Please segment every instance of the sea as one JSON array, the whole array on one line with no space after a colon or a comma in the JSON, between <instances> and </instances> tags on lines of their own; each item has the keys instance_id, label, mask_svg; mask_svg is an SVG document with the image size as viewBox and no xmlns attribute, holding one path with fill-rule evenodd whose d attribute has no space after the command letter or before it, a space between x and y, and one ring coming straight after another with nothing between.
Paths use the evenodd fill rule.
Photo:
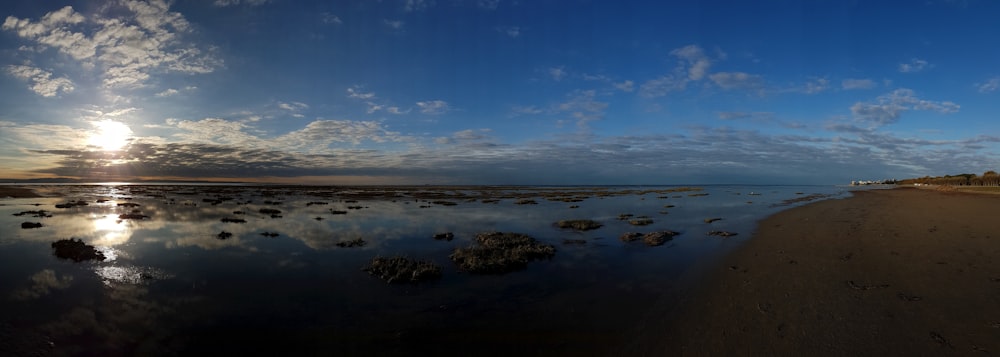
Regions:
<instances>
[{"instance_id":1,"label":"sea","mask_svg":"<svg viewBox=\"0 0 1000 357\"><path fill-rule=\"evenodd\" d=\"M141 184L31 185L43 198L0 198L0 355L140 355L144 356L205 354L326 355L608 355L645 343L666 323L692 288L704 282L704 272L752 237L758 221L777 212L816 201L849 197L854 190L878 189L886 186L814 186L754 185L529 187L525 186L483 187L471 186L357 187ZM517 232L556 248L554 255L505 273L482 274L464 271L449 258L458 249L475 245L478 233ZM397 257L432 262L440 267L440 277L417 282L388 282L363 270L376 257ZM73 238L93 247L106 259L76 261L56 256L53 242ZM644 233L669 230L678 234L658 247L619 239L626 232ZM584 231L558 227L557 221L589 218L602 227ZM362 246L337 245L361 239ZM22 223L40 223L42 227L24 228Z\"/></svg>"}]
</instances>

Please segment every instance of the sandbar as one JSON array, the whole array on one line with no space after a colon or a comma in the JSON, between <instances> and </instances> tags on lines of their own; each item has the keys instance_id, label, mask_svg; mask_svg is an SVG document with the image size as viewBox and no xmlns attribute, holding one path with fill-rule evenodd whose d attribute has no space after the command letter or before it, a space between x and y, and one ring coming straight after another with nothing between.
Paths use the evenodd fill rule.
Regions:
<instances>
[{"instance_id":1,"label":"sandbar","mask_svg":"<svg viewBox=\"0 0 1000 357\"><path fill-rule=\"evenodd\" d=\"M659 329L661 338L644 340L641 355L739 356L916 355L979 355L1000 354L1000 220L995 218L1000 206L1000 196L904 188L855 192L851 198L822 201L784 211L760 221L754 237L709 270L707 280L682 301L677 312Z\"/></svg>"},{"instance_id":2,"label":"sandbar","mask_svg":"<svg viewBox=\"0 0 1000 357\"><path fill-rule=\"evenodd\" d=\"M13 187L0 187L0 198L28 198L41 197L32 190L27 188Z\"/></svg>"}]
</instances>

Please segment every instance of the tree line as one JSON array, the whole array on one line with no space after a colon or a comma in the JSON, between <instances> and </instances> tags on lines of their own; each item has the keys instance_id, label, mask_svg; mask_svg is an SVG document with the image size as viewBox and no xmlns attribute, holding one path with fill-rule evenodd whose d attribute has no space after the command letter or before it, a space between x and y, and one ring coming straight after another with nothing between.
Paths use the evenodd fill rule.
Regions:
<instances>
[{"instance_id":1,"label":"tree line","mask_svg":"<svg viewBox=\"0 0 1000 357\"><path fill-rule=\"evenodd\" d=\"M898 184L908 185L917 184L942 185L963 186L1000 186L1000 174L992 170L984 172L982 175L970 174L965 174L949 175L933 177L928 176L917 178L906 179L898 181Z\"/></svg>"}]
</instances>

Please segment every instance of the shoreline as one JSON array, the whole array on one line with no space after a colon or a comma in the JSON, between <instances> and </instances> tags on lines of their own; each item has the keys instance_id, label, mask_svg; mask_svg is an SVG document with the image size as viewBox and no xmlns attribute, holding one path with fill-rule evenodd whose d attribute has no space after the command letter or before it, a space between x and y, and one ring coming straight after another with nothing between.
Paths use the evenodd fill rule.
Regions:
<instances>
[{"instance_id":1,"label":"shoreline","mask_svg":"<svg viewBox=\"0 0 1000 357\"><path fill-rule=\"evenodd\" d=\"M1000 353L1000 221L990 220L988 214L1000 206L1000 196L968 192L899 188L887 190L857 191L852 198L826 200L782 211L760 221L752 239L711 266L700 283L664 316L670 319L646 328L659 334L658 339L645 339L636 355L937 355L945 353Z\"/></svg>"},{"instance_id":2,"label":"shoreline","mask_svg":"<svg viewBox=\"0 0 1000 357\"><path fill-rule=\"evenodd\" d=\"M6 187L0 186L0 198L30 198L43 197L38 194L32 189L21 187Z\"/></svg>"}]
</instances>

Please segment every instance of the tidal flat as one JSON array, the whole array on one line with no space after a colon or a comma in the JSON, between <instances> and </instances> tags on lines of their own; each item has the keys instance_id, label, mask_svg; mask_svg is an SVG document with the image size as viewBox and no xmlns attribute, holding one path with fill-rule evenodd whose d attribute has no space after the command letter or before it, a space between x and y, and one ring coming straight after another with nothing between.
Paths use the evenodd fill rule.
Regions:
<instances>
[{"instance_id":1,"label":"tidal flat","mask_svg":"<svg viewBox=\"0 0 1000 357\"><path fill-rule=\"evenodd\" d=\"M815 200L847 197L849 188L830 186L722 186L502 187L460 186L361 187L109 184L24 186L40 197L0 198L0 300L0 351L5 355L182 355L190 353L293 353L355 355L471 354L476 355L547 354L604 355L640 343L642 321L667 319L669 307L700 281L706 268L752 236L756 221L776 212ZM500 249L475 258L513 258L515 265L478 271L454 257L488 245ZM509 254L522 246L478 238L502 232L531 244L533 254L521 259ZM69 241L73 247L104 259L65 259L56 254L54 242ZM626 233L661 235L671 236L658 244L632 244L618 239ZM370 273L373 262L392 267L421 266L419 280L399 271ZM560 228L573 221L587 222L586 229ZM640 217L645 225L629 224Z\"/></svg>"}]
</instances>

